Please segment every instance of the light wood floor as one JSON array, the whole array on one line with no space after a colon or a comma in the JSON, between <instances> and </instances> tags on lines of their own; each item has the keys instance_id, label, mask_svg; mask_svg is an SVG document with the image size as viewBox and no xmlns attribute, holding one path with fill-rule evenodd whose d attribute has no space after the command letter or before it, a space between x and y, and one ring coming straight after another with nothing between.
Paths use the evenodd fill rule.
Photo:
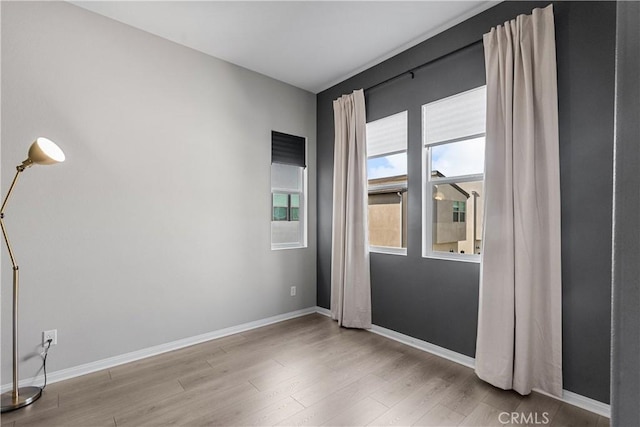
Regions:
<instances>
[{"instance_id":1,"label":"light wood floor","mask_svg":"<svg viewBox=\"0 0 640 427\"><path fill-rule=\"evenodd\" d=\"M515 393L499 390L480 381L470 369L365 331L340 328L328 318L314 314L231 336L69 380L49 385L41 399L29 407L2 416L2 426L116 426L179 425L198 426L221 425L339 425L500 426L500 412L532 414L540 424L548 418L551 426L609 426L608 419L538 394L522 397Z\"/></svg>"}]
</instances>

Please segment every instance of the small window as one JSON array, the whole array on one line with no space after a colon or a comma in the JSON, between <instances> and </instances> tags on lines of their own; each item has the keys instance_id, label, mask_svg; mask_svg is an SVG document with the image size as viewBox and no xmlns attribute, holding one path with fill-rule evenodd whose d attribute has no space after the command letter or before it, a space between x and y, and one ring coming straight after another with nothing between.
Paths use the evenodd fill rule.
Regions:
<instances>
[{"instance_id":1,"label":"small window","mask_svg":"<svg viewBox=\"0 0 640 427\"><path fill-rule=\"evenodd\" d=\"M272 193L273 203L273 210L272 221L300 221L300 194L296 193Z\"/></svg>"},{"instance_id":2,"label":"small window","mask_svg":"<svg viewBox=\"0 0 640 427\"><path fill-rule=\"evenodd\" d=\"M289 221L299 221L300 219L299 215L300 207L300 195L298 194L290 194L289 197Z\"/></svg>"},{"instance_id":3,"label":"small window","mask_svg":"<svg viewBox=\"0 0 640 427\"><path fill-rule=\"evenodd\" d=\"M423 208L423 256L450 258L464 260L479 261L482 248L484 163L485 133L486 88L484 86L427 104L422 106L424 155Z\"/></svg>"},{"instance_id":4,"label":"small window","mask_svg":"<svg viewBox=\"0 0 640 427\"><path fill-rule=\"evenodd\" d=\"M385 253L406 254L407 232L407 192L408 188L407 171L407 111L406 111L368 123L366 127L367 137L367 144L368 208L369 244L372 251Z\"/></svg>"},{"instance_id":5,"label":"small window","mask_svg":"<svg viewBox=\"0 0 640 427\"><path fill-rule=\"evenodd\" d=\"M306 142L304 138L273 131L272 136L271 194L271 239L272 249L300 248L306 246L305 207L306 181Z\"/></svg>"},{"instance_id":6,"label":"small window","mask_svg":"<svg viewBox=\"0 0 640 427\"><path fill-rule=\"evenodd\" d=\"M453 222L465 222L465 210L466 202L464 201L454 201L453 204Z\"/></svg>"}]
</instances>

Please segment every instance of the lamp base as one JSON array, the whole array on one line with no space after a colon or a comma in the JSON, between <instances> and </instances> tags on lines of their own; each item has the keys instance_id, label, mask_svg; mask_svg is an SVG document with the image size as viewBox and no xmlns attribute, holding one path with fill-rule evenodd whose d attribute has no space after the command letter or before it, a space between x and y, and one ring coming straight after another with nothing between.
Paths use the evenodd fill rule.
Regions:
<instances>
[{"instance_id":1,"label":"lamp base","mask_svg":"<svg viewBox=\"0 0 640 427\"><path fill-rule=\"evenodd\" d=\"M18 389L18 399L14 399L13 391L6 392L1 395L1 413L12 411L23 407L29 405L41 397L42 393L42 388L38 387L30 386L28 387L22 387Z\"/></svg>"}]
</instances>

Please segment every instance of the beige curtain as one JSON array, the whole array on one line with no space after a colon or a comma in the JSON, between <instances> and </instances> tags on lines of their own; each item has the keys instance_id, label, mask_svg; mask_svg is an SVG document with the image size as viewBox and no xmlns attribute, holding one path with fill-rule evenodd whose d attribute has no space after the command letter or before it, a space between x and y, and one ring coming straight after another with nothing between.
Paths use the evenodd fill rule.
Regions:
<instances>
[{"instance_id":1,"label":"beige curtain","mask_svg":"<svg viewBox=\"0 0 640 427\"><path fill-rule=\"evenodd\" d=\"M498 387L528 394L533 387L560 397L562 390L560 184L555 39L553 10L551 5L543 9L537 9L529 16L521 15L484 35L487 82L487 109L485 187L486 194L476 359L476 373L482 379Z\"/></svg>"},{"instance_id":2,"label":"beige curtain","mask_svg":"<svg viewBox=\"0 0 640 427\"><path fill-rule=\"evenodd\" d=\"M335 146L334 151L333 215L331 282L331 315L342 326L356 328L371 328L371 296L368 242L367 199L368 198L366 164L365 103L363 90L358 90L349 95L345 95L334 101Z\"/></svg>"}]
</instances>

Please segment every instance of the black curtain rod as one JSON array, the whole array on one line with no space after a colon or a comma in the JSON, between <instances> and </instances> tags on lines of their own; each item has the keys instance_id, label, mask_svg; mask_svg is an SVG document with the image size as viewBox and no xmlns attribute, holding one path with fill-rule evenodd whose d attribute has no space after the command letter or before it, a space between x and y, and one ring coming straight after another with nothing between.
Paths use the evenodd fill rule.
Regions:
<instances>
[{"instance_id":1,"label":"black curtain rod","mask_svg":"<svg viewBox=\"0 0 640 427\"><path fill-rule=\"evenodd\" d=\"M483 38L470 43L452 51L438 57L430 60L409 70L406 71L389 78L381 82L367 88L363 91L368 91L391 82L395 80L408 74L414 77L414 73L419 70L429 65L434 62L459 52L470 47L474 46L483 42Z\"/></svg>"}]
</instances>

